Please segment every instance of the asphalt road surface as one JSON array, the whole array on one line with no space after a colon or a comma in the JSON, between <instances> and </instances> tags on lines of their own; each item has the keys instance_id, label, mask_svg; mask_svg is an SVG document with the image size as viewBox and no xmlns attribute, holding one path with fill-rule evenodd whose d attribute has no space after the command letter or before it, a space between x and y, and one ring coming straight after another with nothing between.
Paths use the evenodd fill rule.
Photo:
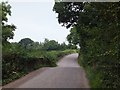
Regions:
<instances>
[{"instance_id":1,"label":"asphalt road surface","mask_svg":"<svg viewBox=\"0 0 120 90\"><path fill-rule=\"evenodd\" d=\"M57 64L59 66L55 67L50 68L50 67L38 69L39 70L34 71L27 75L9 84L3 87L6 88L89 88L89 86L88 81L86 77L85 72L82 67L79 66L77 62L77 60L78 54L71 54L69 55L68 55L64 57L60 60L59 61Z\"/></svg>"}]
</instances>

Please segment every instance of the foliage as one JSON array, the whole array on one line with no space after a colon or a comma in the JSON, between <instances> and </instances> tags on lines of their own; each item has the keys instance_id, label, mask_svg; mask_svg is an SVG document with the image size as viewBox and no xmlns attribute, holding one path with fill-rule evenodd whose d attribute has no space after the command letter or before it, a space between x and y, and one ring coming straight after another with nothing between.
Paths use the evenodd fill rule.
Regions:
<instances>
[{"instance_id":1,"label":"foliage","mask_svg":"<svg viewBox=\"0 0 120 90\"><path fill-rule=\"evenodd\" d=\"M57 14L58 12L58 22L63 24L63 26L66 26L68 28L73 25L77 23L77 20L79 19L78 15L79 17L79 12L82 12L84 4L81 2L72 2L74 3L69 2L65 2L63 3L59 2L55 2L55 4L53 9Z\"/></svg>"},{"instance_id":2,"label":"foliage","mask_svg":"<svg viewBox=\"0 0 120 90\"><path fill-rule=\"evenodd\" d=\"M120 74L118 74L118 70L120 66L120 58L119 60L120 52L120 26L120 9L119 5L120 3L110 2L103 3L103 2L97 3L99 2L55 2L55 4L53 9L57 14L58 12L58 22L63 24L66 28L72 27L71 32L67 37L68 41L74 44L79 43L80 47L79 57L80 61L79 61L82 66L87 70L88 74L89 77L90 75L90 81L92 85L90 85L94 88L98 87L103 88L119 88L120 86L120 78L119 80ZM96 77L94 78L92 80L92 77Z\"/></svg>"},{"instance_id":3,"label":"foliage","mask_svg":"<svg viewBox=\"0 0 120 90\"><path fill-rule=\"evenodd\" d=\"M69 42L70 43L75 45L79 44L79 35L76 29L76 27L72 27L74 28L71 28L70 33L67 37L67 39Z\"/></svg>"},{"instance_id":4,"label":"foliage","mask_svg":"<svg viewBox=\"0 0 120 90\"><path fill-rule=\"evenodd\" d=\"M58 50L72 49L77 49L77 46L72 44L68 44L68 45L64 43L64 42L60 44L56 41L55 40L51 40L45 39L45 41L44 42L40 42L39 44L39 42L35 42L29 38L23 38L25 39L21 39L18 44L20 46L29 51L39 50L44 51Z\"/></svg>"},{"instance_id":5,"label":"foliage","mask_svg":"<svg viewBox=\"0 0 120 90\"><path fill-rule=\"evenodd\" d=\"M57 50L58 49L60 45L58 44L59 43L54 40L50 40L50 41L47 39L45 39L44 46L45 50L49 51L50 50Z\"/></svg>"},{"instance_id":6,"label":"foliage","mask_svg":"<svg viewBox=\"0 0 120 90\"><path fill-rule=\"evenodd\" d=\"M0 2L0 7L2 7L2 13L1 12L0 14L2 14L2 39L3 46L6 42L7 44L9 39L13 39L14 34L13 31L15 31L16 27L12 24L13 25L9 25L7 24L8 20L7 16L10 15L11 17L11 9L10 11L11 7L7 2L2 2L1 4ZM1 16L1 15L0 15L0 16Z\"/></svg>"},{"instance_id":7,"label":"foliage","mask_svg":"<svg viewBox=\"0 0 120 90\"><path fill-rule=\"evenodd\" d=\"M20 46L21 46L26 49L30 49L33 43L33 41L29 38L23 38L25 39L21 39L19 42Z\"/></svg>"}]
</instances>

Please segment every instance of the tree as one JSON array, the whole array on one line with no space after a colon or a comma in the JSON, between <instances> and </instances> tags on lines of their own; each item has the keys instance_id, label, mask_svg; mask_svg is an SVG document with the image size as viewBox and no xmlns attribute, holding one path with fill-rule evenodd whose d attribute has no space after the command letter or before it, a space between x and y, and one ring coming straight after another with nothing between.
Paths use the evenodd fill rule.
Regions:
<instances>
[{"instance_id":1,"label":"tree","mask_svg":"<svg viewBox=\"0 0 120 90\"><path fill-rule=\"evenodd\" d=\"M68 44L67 48L68 46L68 49L77 49L77 46L73 44L72 46L72 44Z\"/></svg>"},{"instance_id":2,"label":"tree","mask_svg":"<svg viewBox=\"0 0 120 90\"><path fill-rule=\"evenodd\" d=\"M34 42L34 41L29 38L23 38L25 39L21 39L19 42L20 45L26 49L30 49Z\"/></svg>"},{"instance_id":3,"label":"tree","mask_svg":"<svg viewBox=\"0 0 120 90\"><path fill-rule=\"evenodd\" d=\"M40 42L36 42L32 43L32 48L30 49L34 50L38 50L42 49L42 46L38 43Z\"/></svg>"},{"instance_id":4,"label":"tree","mask_svg":"<svg viewBox=\"0 0 120 90\"><path fill-rule=\"evenodd\" d=\"M64 42L60 44L60 50L64 50L69 48L68 47L65 43L66 42Z\"/></svg>"},{"instance_id":5,"label":"tree","mask_svg":"<svg viewBox=\"0 0 120 90\"><path fill-rule=\"evenodd\" d=\"M74 28L71 28L70 33L67 37L67 39L69 42L70 43L75 45L79 44L79 34L77 32L76 27L72 27Z\"/></svg>"},{"instance_id":6,"label":"tree","mask_svg":"<svg viewBox=\"0 0 120 90\"><path fill-rule=\"evenodd\" d=\"M59 48L59 43L54 40L50 40L46 39L45 38L44 45L45 50L49 50L47 51L52 50L58 50Z\"/></svg>"},{"instance_id":7,"label":"tree","mask_svg":"<svg viewBox=\"0 0 120 90\"><path fill-rule=\"evenodd\" d=\"M57 13L58 13L58 22L61 23L62 23L62 25L67 27L68 28L73 25L77 23L79 19L79 15L81 11L82 12L84 5L82 2L55 2L55 4L53 10L54 11Z\"/></svg>"},{"instance_id":8,"label":"tree","mask_svg":"<svg viewBox=\"0 0 120 90\"><path fill-rule=\"evenodd\" d=\"M0 2L0 7L2 7L2 13L1 12L0 10L0 14L2 14L2 15L0 15L1 16L2 16L2 21L1 25L2 27L2 41L3 45L6 43L8 43L9 39L13 39L14 34L13 30L14 32L16 28L15 25L12 24L10 25L7 24L8 20L7 16L9 16L7 15L11 16L11 6L6 2L2 2L1 4ZM0 29L0 31L1 31L1 30Z\"/></svg>"},{"instance_id":9,"label":"tree","mask_svg":"<svg viewBox=\"0 0 120 90\"><path fill-rule=\"evenodd\" d=\"M67 36L67 38L69 42L74 44L76 41L79 42L80 47L80 59L81 65L82 65L86 68L91 68L92 71L96 71L96 73L100 74L102 77L99 76L97 80L96 86L105 88L108 87L114 88L119 87L120 87L120 81L118 73L118 71L117 71L120 66L120 58L119 60L120 52L120 26L120 2L116 3L117 2L105 2L107 3L99 2L101 3L95 2L55 2L53 9L57 14L58 12L58 22L67 28L73 27L74 28L75 26L76 30L71 29L71 33ZM77 35L76 33L74 32L77 32Z\"/></svg>"}]
</instances>

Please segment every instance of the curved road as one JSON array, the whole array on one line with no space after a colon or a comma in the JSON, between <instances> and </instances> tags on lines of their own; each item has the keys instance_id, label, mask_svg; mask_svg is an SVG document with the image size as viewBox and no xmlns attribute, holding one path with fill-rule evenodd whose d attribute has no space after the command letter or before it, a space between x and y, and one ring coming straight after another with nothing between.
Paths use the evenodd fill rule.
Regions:
<instances>
[{"instance_id":1,"label":"curved road","mask_svg":"<svg viewBox=\"0 0 120 90\"><path fill-rule=\"evenodd\" d=\"M89 88L89 86L87 78L86 78L84 70L78 65L77 60L78 54L71 54L69 55L68 55L64 57L57 63L58 67L48 68L50 67L46 68L42 68L35 71L25 76L20 79L16 80L16 81L9 84L3 87L6 88Z\"/></svg>"}]
</instances>

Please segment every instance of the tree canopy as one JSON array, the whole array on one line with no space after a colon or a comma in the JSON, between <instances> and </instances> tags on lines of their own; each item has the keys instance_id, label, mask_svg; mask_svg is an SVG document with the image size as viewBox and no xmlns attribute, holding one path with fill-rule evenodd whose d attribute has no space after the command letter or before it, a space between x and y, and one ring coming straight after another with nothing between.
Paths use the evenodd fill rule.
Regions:
<instances>
[{"instance_id":1,"label":"tree canopy","mask_svg":"<svg viewBox=\"0 0 120 90\"><path fill-rule=\"evenodd\" d=\"M19 42L20 45L25 48L29 48L31 45L32 47L32 45L34 41L29 38L23 38L25 39L21 39Z\"/></svg>"},{"instance_id":2,"label":"tree canopy","mask_svg":"<svg viewBox=\"0 0 120 90\"><path fill-rule=\"evenodd\" d=\"M2 15L2 23L1 22L2 28L2 43L4 44L8 42L10 40L8 39L13 39L15 28L16 30L16 26L12 24L11 25L7 24L8 20L8 15L11 16L11 6L6 2L2 2L1 4L0 2L0 7L2 7L2 14L1 14L0 15ZM0 12L1 13L1 11Z\"/></svg>"}]
</instances>

